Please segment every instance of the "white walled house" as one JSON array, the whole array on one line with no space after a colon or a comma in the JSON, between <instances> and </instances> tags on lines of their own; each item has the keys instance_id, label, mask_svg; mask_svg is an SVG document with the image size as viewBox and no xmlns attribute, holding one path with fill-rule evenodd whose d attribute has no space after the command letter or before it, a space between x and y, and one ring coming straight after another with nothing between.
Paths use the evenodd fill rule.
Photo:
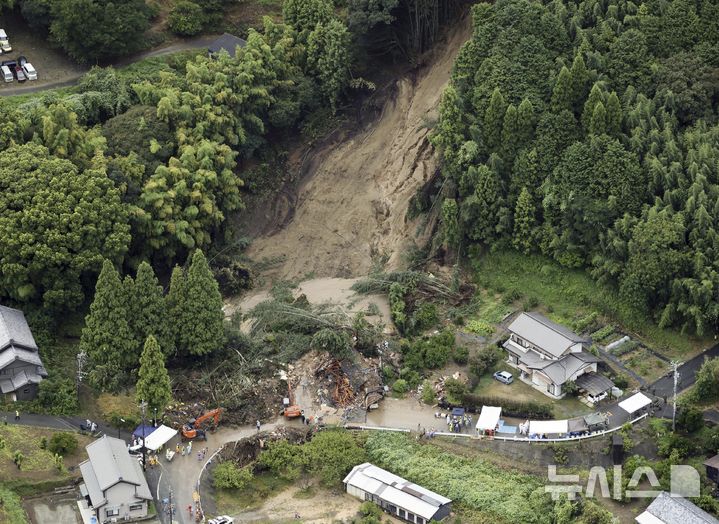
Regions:
<instances>
[{"instance_id":1,"label":"white walled house","mask_svg":"<svg viewBox=\"0 0 719 524\"><path fill-rule=\"evenodd\" d=\"M22 311L4 306L0 306L0 392L12 401L21 401L32 400L37 394L39 384L47 374L39 354L39 350Z\"/></svg>"},{"instance_id":2,"label":"white walled house","mask_svg":"<svg viewBox=\"0 0 719 524\"><path fill-rule=\"evenodd\" d=\"M393 516L402 520L416 524L426 524L432 521L439 521L449 515L451 510L451 500L369 463L363 463L353 468L343 481L347 493L363 501L371 501Z\"/></svg>"},{"instance_id":3,"label":"white walled house","mask_svg":"<svg viewBox=\"0 0 719 524\"><path fill-rule=\"evenodd\" d=\"M563 397L562 385L569 381L576 381L578 377L588 373L596 373L600 359L585 350L586 340L565 327L551 321L539 313L529 312L520 314L508 327L511 337L502 345L508 351L508 363L520 371L520 379L553 398Z\"/></svg>"},{"instance_id":4,"label":"white walled house","mask_svg":"<svg viewBox=\"0 0 719 524\"><path fill-rule=\"evenodd\" d=\"M100 523L118 522L146 517L148 513L148 503L153 499L139 462L130 455L124 441L106 435L85 447L90 458L79 466L84 482L79 488L89 508Z\"/></svg>"}]
</instances>

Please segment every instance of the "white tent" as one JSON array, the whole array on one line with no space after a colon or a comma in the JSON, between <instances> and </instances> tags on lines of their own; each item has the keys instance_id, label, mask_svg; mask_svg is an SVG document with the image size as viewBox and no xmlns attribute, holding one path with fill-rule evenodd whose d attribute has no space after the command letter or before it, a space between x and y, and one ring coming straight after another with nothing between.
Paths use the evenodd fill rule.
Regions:
<instances>
[{"instance_id":1,"label":"white tent","mask_svg":"<svg viewBox=\"0 0 719 524\"><path fill-rule=\"evenodd\" d=\"M145 439L145 446L150 450L155 451L165 444L177 434L177 430L171 428L164 425L161 425Z\"/></svg>"},{"instance_id":2,"label":"white tent","mask_svg":"<svg viewBox=\"0 0 719 524\"><path fill-rule=\"evenodd\" d=\"M530 421L529 426L529 434L564 434L568 433L568 420L547 420L543 421Z\"/></svg>"},{"instance_id":3,"label":"white tent","mask_svg":"<svg viewBox=\"0 0 719 524\"><path fill-rule=\"evenodd\" d=\"M501 415L501 407L483 406L475 428L480 431L489 430L495 430Z\"/></svg>"},{"instance_id":4,"label":"white tent","mask_svg":"<svg viewBox=\"0 0 719 524\"><path fill-rule=\"evenodd\" d=\"M630 414L634 413L650 404L651 404L651 400L646 396L640 392L617 404L621 408Z\"/></svg>"}]
</instances>

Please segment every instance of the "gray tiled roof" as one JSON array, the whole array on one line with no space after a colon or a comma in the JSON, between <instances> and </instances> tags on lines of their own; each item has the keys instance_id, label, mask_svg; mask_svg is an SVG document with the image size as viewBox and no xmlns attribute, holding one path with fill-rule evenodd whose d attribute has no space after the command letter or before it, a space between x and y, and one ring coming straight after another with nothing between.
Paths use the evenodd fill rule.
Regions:
<instances>
[{"instance_id":1,"label":"gray tiled roof","mask_svg":"<svg viewBox=\"0 0 719 524\"><path fill-rule=\"evenodd\" d=\"M15 391L30 383L35 384L39 384L42 380L43 377L37 373L28 372L27 370L21 370L20 372L6 379L0 380L0 390L3 394ZM44 373L44 368L39 367ZM43 375L47 376L46 371Z\"/></svg>"},{"instance_id":2,"label":"gray tiled roof","mask_svg":"<svg viewBox=\"0 0 719 524\"><path fill-rule=\"evenodd\" d=\"M10 345L21 346L28 349L37 350L38 348L22 311L4 306L0 306L0 348L4 348Z\"/></svg>"},{"instance_id":3,"label":"gray tiled roof","mask_svg":"<svg viewBox=\"0 0 719 524\"><path fill-rule=\"evenodd\" d=\"M13 346L10 346L0 351L0 370L15 361L18 360L39 366L43 365L39 355L37 351L31 351Z\"/></svg>"},{"instance_id":4,"label":"gray tiled roof","mask_svg":"<svg viewBox=\"0 0 719 524\"><path fill-rule=\"evenodd\" d=\"M539 348L556 357L560 357L573 345L579 342L585 342L587 341L565 327L555 323L538 313L532 312L527 313L522 313L508 326L508 330L513 333L530 342Z\"/></svg>"},{"instance_id":5,"label":"gray tiled roof","mask_svg":"<svg viewBox=\"0 0 719 524\"><path fill-rule=\"evenodd\" d=\"M534 369L539 369L544 373L556 384L560 385L565 383L573 375L578 371L592 362L592 360L586 360L580 357L580 353L572 353L556 361L543 361L549 363L549 365L543 365L540 367L528 366Z\"/></svg>"},{"instance_id":6,"label":"gray tiled roof","mask_svg":"<svg viewBox=\"0 0 719 524\"><path fill-rule=\"evenodd\" d=\"M224 33L208 46L208 51L213 54L218 53L222 50L226 50L231 57L235 57L237 47L245 48L247 42L241 38L228 33Z\"/></svg>"},{"instance_id":7,"label":"gray tiled roof","mask_svg":"<svg viewBox=\"0 0 719 524\"><path fill-rule=\"evenodd\" d=\"M105 490L120 481L124 481L138 486L146 482L141 473L139 475L133 465L133 460L128 452L124 441L106 435L85 447L101 490Z\"/></svg>"},{"instance_id":8,"label":"gray tiled roof","mask_svg":"<svg viewBox=\"0 0 719 524\"><path fill-rule=\"evenodd\" d=\"M91 462L88 460L79 465L82 476L89 495L92 506L96 508L102 506L106 501L106 500L100 487Z\"/></svg>"},{"instance_id":9,"label":"gray tiled roof","mask_svg":"<svg viewBox=\"0 0 719 524\"><path fill-rule=\"evenodd\" d=\"M648 513L666 524L718 524L718 520L683 497L671 496L666 492L661 492L648 507L645 513ZM637 521L641 522L642 514L637 517Z\"/></svg>"}]
</instances>

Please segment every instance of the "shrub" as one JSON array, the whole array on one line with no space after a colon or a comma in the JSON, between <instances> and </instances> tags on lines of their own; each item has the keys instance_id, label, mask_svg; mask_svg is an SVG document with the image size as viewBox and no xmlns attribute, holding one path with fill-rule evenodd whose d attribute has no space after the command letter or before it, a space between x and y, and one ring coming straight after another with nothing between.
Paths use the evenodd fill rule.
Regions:
<instances>
[{"instance_id":1,"label":"shrub","mask_svg":"<svg viewBox=\"0 0 719 524\"><path fill-rule=\"evenodd\" d=\"M308 468L309 472L318 476L322 484L328 487L340 486L343 478L356 465L366 461L366 455L364 449L358 445L353 434L344 430L325 430L314 435L311 441L303 446L307 454Z\"/></svg>"},{"instance_id":2,"label":"shrub","mask_svg":"<svg viewBox=\"0 0 719 524\"><path fill-rule=\"evenodd\" d=\"M51 453L66 456L72 454L77 448L78 444L78 440L73 434L66 432L60 432L53 435L48 443L47 448Z\"/></svg>"},{"instance_id":3,"label":"shrub","mask_svg":"<svg viewBox=\"0 0 719 524\"><path fill-rule=\"evenodd\" d=\"M620 389L624 389L628 387L629 382L627 377L625 374L619 373L621 374L617 374L614 378L613 381L616 387Z\"/></svg>"},{"instance_id":4,"label":"shrub","mask_svg":"<svg viewBox=\"0 0 719 524\"><path fill-rule=\"evenodd\" d=\"M624 342L612 350L611 353L616 356L621 356L626 354L636 349L639 345L638 341L631 340L627 340L629 341Z\"/></svg>"},{"instance_id":5,"label":"shrub","mask_svg":"<svg viewBox=\"0 0 719 524\"><path fill-rule=\"evenodd\" d=\"M215 467L213 473L213 478L215 487L221 489L243 489L252 481L253 475L250 466L238 467L234 462L222 462Z\"/></svg>"},{"instance_id":6,"label":"shrub","mask_svg":"<svg viewBox=\"0 0 719 524\"><path fill-rule=\"evenodd\" d=\"M410 389L409 385L406 380L402 379L397 379L394 383L392 387L392 390L396 393L401 395L407 393Z\"/></svg>"},{"instance_id":7,"label":"shrub","mask_svg":"<svg viewBox=\"0 0 719 524\"><path fill-rule=\"evenodd\" d=\"M470 332L483 336L491 336L494 332L494 327L490 324L482 320L470 320L466 325L465 329Z\"/></svg>"},{"instance_id":8,"label":"shrub","mask_svg":"<svg viewBox=\"0 0 719 524\"><path fill-rule=\"evenodd\" d=\"M421 304L417 310L412 314L412 328L413 332L418 333L430 329L439 323L439 317L437 307L431 303L426 302Z\"/></svg>"},{"instance_id":9,"label":"shrub","mask_svg":"<svg viewBox=\"0 0 719 524\"><path fill-rule=\"evenodd\" d=\"M524 312L525 311L529 311L535 309L539 304L539 300L536 296L531 296L524 301L522 307Z\"/></svg>"},{"instance_id":10,"label":"shrub","mask_svg":"<svg viewBox=\"0 0 719 524\"><path fill-rule=\"evenodd\" d=\"M680 409L677 419L677 427L686 433L693 433L700 429L704 425L703 412L694 406L687 406Z\"/></svg>"},{"instance_id":11,"label":"shrub","mask_svg":"<svg viewBox=\"0 0 719 524\"><path fill-rule=\"evenodd\" d=\"M694 397L698 400L710 400L719 397L719 358L713 358L705 361L699 371L697 372L695 385L693 393Z\"/></svg>"},{"instance_id":12,"label":"shrub","mask_svg":"<svg viewBox=\"0 0 719 524\"><path fill-rule=\"evenodd\" d=\"M458 380L451 378L446 380L444 385L446 397L449 402L453 404L463 404L465 395L467 395L468 391L466 384Z\"/></svg>"},{"instance_id":13,"label":"shrub","mask_svg":"<svg viewBox=\"0 0 719 524\"><path fill-rule=\"evenodd\" d=\"M598 315L598 314L595 310L587 315L581 318L574 323L573 328L577 333L581 333L595 325Z\"/></svg>"},{"instance_id":14,"label":"shrub","mask_svg":"<svg viewBox=\"0 0 719 524\"><path fill-rule=\"evenodd\" d=\"M456 347L452 355L454 362L460 365L464 365L467 364L469 357L469 352L468 348L460 346L461 347Z\"/></svg>"},{"instance_id":15,"label":"shrub","mask_svg":"<svg viewBox=\"0 0 719 524\"><path fill-rule=\"evenodd\" d=\"M168 26L173 33L183 36L193 36L199 33L202 29L204 22L204 14L202 8L197 4L188 0L180 0L175 5L170 12L168 19Z\"/></svg>"},{"instance_id":16,"label":"shrub","mask_svg":"<svg viewBox=\"0 0 719 524\"><path fill-rule=\"evenodd\" d=\"M429 380L425 380L423 384L422 395L422 400L425 404L430 405L434 405L436 401L436 395L432 384Z\"/></svg>"},{"instance_id":17,"label":"shrub","mask_svg":"<svg viewBox=\"0 0 719 524\"><path fill-rule=\"evenodd\" d=\"M385 382L390 382L396 379L397 375L393 367L389 365L385 364L382 368L382 374Z\"/></svg>"},{"instance_id":18,"label":"shrub","mask_svg":"<svg viewBox=\"0 0 719 524\"><path fill-rule=\"evenodd\" d=\"M59 378L49 378L42 381L39 386L38 401L51 415L71 415L76 413L78 408L77 390L72 380Z\"/></svg>"},{"instance_id":19,"label":"shrub","mask_svg":"<svg viewBox=\"0 0 719 524\"><path fill-rule=\"evenodd\" d=\"M494 366L503 356L503 351L494 346L482 348L477 354L477 355L469 359L470 372L479 377Z\"/></svg>"},{"instance_id":20,"label":"shrub","mask_svg":"<svg viewBox=\"0 0 719 524\"><path fill-rule=\"evenodd\" d=\"M614 332L614 327L610 325L607 325L592 333L591 336L592 340L596 342L601 342L609 338Z\"/></svg>"},{"instance_id":21,"label":"shrub","mask_svg":"<svg viewBox=\"0 0 719 524\"><path fill-rule=\"evenodd\" d=\"M578 390L578 386L577 386L575 381L571 380L566 382L565 383L562 387L562 391L567 394L567 395L572 396L576 394Z\"/></svg>"},{"instance_id":22,"label":"shrub","mask_svg":"<svg viewBox=\"0 0 719 524\"><path fill-rule=\"evenodd\" d=\"M421 381L421 377L417 371L407 368L403 368L400 370L400 374L399 378L406 381L410 390L418 387Z\"/></svg>"},{"instance_id":23,"label":"shrub","mask_svg":"<svg viewBox=\"0 0 719 524\"><path fill-rule=\"evenodd\" d=\"M279 477L292 481L297 480L302 472L303 467L306 466L306 455L302 446L289 443L287 440L278 440L270 443L266 449L262 451L258 460L258 464L268 468L274 474Z\"/></svg>"}]
</instances>

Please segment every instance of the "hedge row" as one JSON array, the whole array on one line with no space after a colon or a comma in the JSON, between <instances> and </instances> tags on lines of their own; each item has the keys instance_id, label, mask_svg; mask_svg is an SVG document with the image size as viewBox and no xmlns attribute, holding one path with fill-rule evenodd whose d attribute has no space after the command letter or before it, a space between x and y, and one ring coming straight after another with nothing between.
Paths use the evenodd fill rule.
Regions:
<instances>
[{"instance_id":1,"label":"hedge row","mask_svg":"<svg viewBox=\"0 0 719 524\"><path fill-rule=\"evenodd\" d=\"M479 411L482 406L494 406L501 407L503 415L511 416L521 418L529 418L537 420L552 419L554 415L551 405L539 403L531 401L517 401L504 398L470 394L464 395L464 405L474 411Z\"/></svg>"}]
</instances>

